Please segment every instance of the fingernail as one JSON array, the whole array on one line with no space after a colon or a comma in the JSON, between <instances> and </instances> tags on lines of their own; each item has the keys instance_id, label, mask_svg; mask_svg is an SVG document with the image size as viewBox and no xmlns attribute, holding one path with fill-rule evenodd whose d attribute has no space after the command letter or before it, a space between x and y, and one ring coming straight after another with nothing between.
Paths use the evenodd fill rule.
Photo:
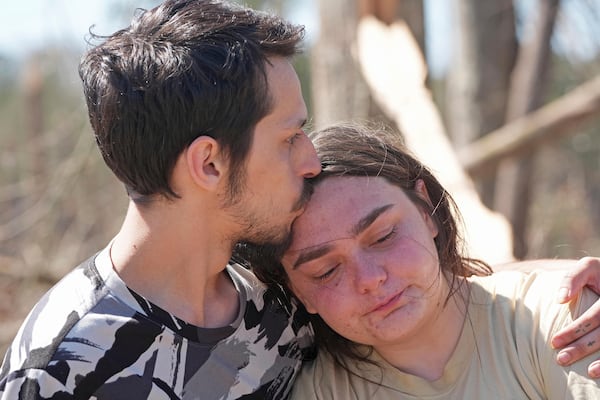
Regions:
<instances>
[{"instance_id":1,"label":"fingernail","mask_svg":"<svg viewBox=\"0 0 600 400\"><path fill-rule=\"evenodd\" d=\"M561 365L566 365L570 362L571 358L568 352L559 352L557 356L557 362ZM600 373L600 365L598 365L599 369L598 367Z\"/></svg>"},{"instance_id":2,"label":"fingernail","mask_svg":"<svg viewBox=\"0 0 600 400\"><path fill-rule=\"evenodd\" d=\"M594 362L596 363L592 363L588 369L588 373L590 377L595 378L600 378L600 363L598 362Z\"/></svg>"},{"instance_id":3,"label":"fingernail","mask_svg":"<svg viewBox=\"0 0 600 400\"><path fill-rule=\"evenodd\" d=\"M558 297L557 298L558 302L563 302L567 300L568 299L569 291L567 288L560 288L558 293Z\"/></svg>"}]
</instances>

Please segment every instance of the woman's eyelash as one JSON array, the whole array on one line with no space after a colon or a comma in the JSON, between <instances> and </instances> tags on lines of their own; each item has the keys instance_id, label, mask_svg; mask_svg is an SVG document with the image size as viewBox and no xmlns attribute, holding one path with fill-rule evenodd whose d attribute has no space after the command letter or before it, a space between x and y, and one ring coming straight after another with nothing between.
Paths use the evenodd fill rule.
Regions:
<instances>
[{"instance_id":1,"label":"woman's eyelash","mask_svg":"<svg viewBox=\"0 0 600 400\"><path fill-rule=\"evenodd\" d=\"M316 279L321 281L326 279L331 276L337 267L337 265L336 265L325 272L325 273L315 277Z\"/></svg>"},{"instance_id":2,"label":"woman's eyelash","mask_svg":"<svg viewBox=\"0 0 600 400\"><path fill-rule=\"evenodd\" d=\"M376 240L374 244L380 244L385 242L389 240L396 234L397 230L396 226L394 226L388 233ZM330 277L335 271L339 266L339 264L337 264L322 274L314 277L315 279L319 281L323 281Z\"/></svg>"},{"instance_id":3,"label":"woman's eyelash","mask_svg":"<svg viewBox=\"0 0 600 400\"><path fill-rule=\"evenodd\" d=\"M389 233L388 233L382 237L377 240L376 243L382 243L390 239L396 232L396 227L394 226Z\"/></svg>"}]
</instances>

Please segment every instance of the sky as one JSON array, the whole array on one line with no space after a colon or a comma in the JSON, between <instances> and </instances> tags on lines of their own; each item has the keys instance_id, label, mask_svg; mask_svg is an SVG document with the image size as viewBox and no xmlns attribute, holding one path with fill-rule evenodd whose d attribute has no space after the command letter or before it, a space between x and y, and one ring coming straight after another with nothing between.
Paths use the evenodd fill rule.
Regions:
<instances>
[{"instance_id":1,"label":"sky","mask_svg":"<svg viewBox=\"0 0 600 400\"><path fill-rule=\"evenodd\" d=\"M160 2L160 0L0 0L3 4L0 16L0 55L18 59L26 56L30 51L57 43L71 47L78 52L83 52L86 45L85 39L90 27L95 24L94 32L100 34L108 34L127 25L136 7L143 4L147 7ZM590 5L589 9L597 11L594 21L600 20L600 0L561 0L565 10L562 19L567 27L558 29L563 39L554 41L555 48L580 59L596 55L600 48L600 30L595 32L585 32L586 27L598 25L590 22L587 11L581 12L583 3ZM452 48L452 0L425 0L427 58L431 75L436 76L443 75L450 61ZM284 17L306 26L308 40L314 39L318 34L318 0L293 0L294 8ZM535 0L521 0L517 3L521 12L535 11ZM122 13L115 13L115 8L120 9Z\"/></svg>"},{"instance_id":2,"label":"sky","mask_svg":"<svg viewBox=\"0 0 600 400\"><path fill-rule=\"evenodd\" d=\"M129 0L0 0L4 2L0 16L0 55L21 59L33 50L57 43L69 46L78 51L84 51L86 44L85 39L89 29L94 24L94 33L107 34L125 26L136 7L140 5L141 1ZM302 0L293 2L294 7L286 18L306 26L308 41L318 36L317 0ZM429 10L437 33L442 33L437 37L449 37L443 30L449 30L448 19L443 17L447 13L448 1L433 0L437 5ZM448 57L449 46L441 45L433 53L433 69L443 69ZM114 7L125 10L123 18L115 18ZM159 0L147 0L146 4L153 2L158 5Z\"/></svg>"},{"instance_id":3,"label":"sky","mask_svg":"<svg viewBox=\"0 0 600 400\"><path fill-rule=\"evenodd\" d=\"M71 43L75 46L85 47L85 37L91 25L95 25L94 32L107 34L127 25L136 7L142 6L149 7L158 4L161 0L136 1L132 0L2 0L4 2L0 16L0 52L12 56L21 57L31 49L38 48L50 43ZM287 17L298 21L302 18L304 24L316 23L316 16L312 15L315 0L303 0L304 7L295 7L294 15ZM115 18L115 7L123 11L119 17Z\"/></svg>"},{"instance_id":4,"label":"sky","mask_svg":"<svg viewBox=\"0 0 600 400\"><path fill-rule=\"evenodd\" d=\"M85 37L91 25L96 25L97 33L109 33L121 27L126 22L115 20L110 12L116 1L110 0L1 0L5 3L0 14L0 53L11 57L20 58L32 50L44 47L49 44L58 43L67 44L76 48L85 49ZM135 8L133 1L121 1L121 3L131 4L131 11Z\"/></svg>"}]
</instances>

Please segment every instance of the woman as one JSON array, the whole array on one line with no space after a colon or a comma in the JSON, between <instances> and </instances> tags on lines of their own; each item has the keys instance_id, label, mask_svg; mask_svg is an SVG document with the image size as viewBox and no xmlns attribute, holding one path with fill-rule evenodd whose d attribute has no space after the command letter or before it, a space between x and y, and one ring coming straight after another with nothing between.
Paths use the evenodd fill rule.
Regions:
<instances>
[{"instance_id":1,"label":"woman","mask_svg":"<svg viewBox=\"0 0 600 400\"><path fill-rule=\"evenodd\" d=\"M256 271L265 280L282 284L293 292L313 316L313 324L320 349L317 360L306 367L295 385L294 399L392 399L415 398L447 399L600 398L600 387L587 376L588 357L564 369L555 363L556 354L548 344L551 336L590 306L599 297L587 290L569 305L558 305L550 294L557 292L562 273L543 272L527 274L508 272L494 274L485 263L462 255L454 202L433 175L389 135L354 126L334 126L317 133L313 140L323 164L323 171L314 181L314 194L304 212L294 223L291 241L284 253L275 251L285 269L270 268Z\"/></svg>"}]
</instances>

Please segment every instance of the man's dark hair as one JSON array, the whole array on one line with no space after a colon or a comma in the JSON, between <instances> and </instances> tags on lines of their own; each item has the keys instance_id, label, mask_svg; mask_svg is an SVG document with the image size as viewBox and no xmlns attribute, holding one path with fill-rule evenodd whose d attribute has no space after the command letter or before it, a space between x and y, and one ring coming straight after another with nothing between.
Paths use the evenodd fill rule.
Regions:
<instances>
[{"instance_id":1,"label":"man's dark hair","mask_svg":"<svg viewBox=\"0 0 600 400\"><path fill-rule=\"evenodd\" d=\"M141 201L157 193L169 198L178 197L170 185L171 174L180 153L199 136L210 136L218 141L231 164L230 185L234 187L250 148L254 129L258 121L268 114L273 106L266 78L266 67L269 57L290 57L297 53L304 34L304 28L290 23L276 16L223 1L211 0L168 0L150 11L141 10L128 27L107 37L93 36L106 41L86 52L80 64L79 71L82 80L91 123L98 146L106 163L134 197Z\"/></svg>"}]
</instances>

